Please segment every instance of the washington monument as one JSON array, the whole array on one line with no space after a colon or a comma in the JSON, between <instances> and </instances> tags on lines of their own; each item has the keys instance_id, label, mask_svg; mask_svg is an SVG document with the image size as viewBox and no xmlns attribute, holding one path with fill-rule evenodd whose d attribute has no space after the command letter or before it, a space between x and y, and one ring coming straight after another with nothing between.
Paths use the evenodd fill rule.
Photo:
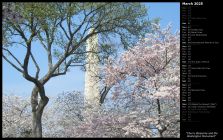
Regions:
<instances>
[{"instance_id":1,"label":"washington monument","mask_svg":"<svg viewBox=\"0 0 223 140\"><path fill-rule=\"evenodd\" d=\"M99 104L100 95L99 90L99 79L98 75L99 71L99 60L96 52L98 52L98 35L96 34L94 35L88 39L86 43L87 43L86 49L87 53L86 60L87 65L86 63L85 81L85 92L84 90L85 97L85 101L86 101L91 104ZM91 28L89 32L90 33L95 29Z\"/></svg>"}]
</instances>

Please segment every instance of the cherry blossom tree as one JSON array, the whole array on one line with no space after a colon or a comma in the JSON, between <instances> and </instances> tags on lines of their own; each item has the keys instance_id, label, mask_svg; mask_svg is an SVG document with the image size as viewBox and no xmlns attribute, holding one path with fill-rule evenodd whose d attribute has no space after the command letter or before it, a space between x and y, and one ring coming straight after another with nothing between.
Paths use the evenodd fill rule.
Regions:
<instances>
[{"instance_id":1,"label":"cherry blossom tree","mask_svg":"<svg viewBox=\"0 0 223 140\"><path fill-rule=\"evenodd\" d=\"M161 29L159 25L155 24L154 23L152 32L146 35L146 38L141 39L137 45L129 50L123 53L118 60L109 59L108 62L103 69L105 77L104 82L108 86L112 87L111 92L115 101L121 96L130 98L130 104L140 101L144 98L148 100L147 106L154 105L157 111L151 110L150 114L150 123L151 129L156 129L160 137L169 136L179 136L179 119L180 109L179 111L180 101L179 99L180 95L180 52L179 31L175 35L171 31L171 25L168 25L165 29ZM140 109L136 105L134 110Z\"/></svg>"},{"instance_id":2,"label":"cherry blossom tree","mask_svg":"<svg viewBox=\"0 0 223 140\"><path fill-rule=\"evenodd\" d=\"M43 130L43 136L46 137L151 137L152 133L145 122L148 122L148 116L146 119L146 112L142 112L132 111L135 104L129 106L128 111L119 103L115 100L112 104L106 101L100 108L92 108L85 111L84 104L84 97L83 93L74 91L75 92L68 92L60 94L54 101L51 107L47 108L47 114L44 114L44 118L43 123L46 129ZM54 116L53 118L49 116Z\"/></svg>"},{"instance_id":3,"label":"cherry blossom tree","mask_svg":"<svg viewBox=\"0 0 223 140\"><path fill-rule=\"evenodd\" d=\"M31 109L29 101L30 100L24 99L21 97L13 95L3 95L3 107L2 114L3 112L2 121L2 127L3 137L30 137L31 135Z\"/></svg>"}]
</instances>

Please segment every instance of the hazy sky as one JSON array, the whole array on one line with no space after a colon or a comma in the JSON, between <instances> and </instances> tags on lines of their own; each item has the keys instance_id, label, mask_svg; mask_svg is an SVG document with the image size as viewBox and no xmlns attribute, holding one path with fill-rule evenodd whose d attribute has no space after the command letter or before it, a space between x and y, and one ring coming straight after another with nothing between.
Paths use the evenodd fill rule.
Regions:
<instances>
[{"instance_id":1,"label":"hazy sky","mask_svg":"<svg viewBox=\"0 0 223 140\"><path fill-rule=\"evenodd\" d=\"M84 72L83 72L78 68L72 68L70 72L68 72L65 76L61 76L53 78L47 83L45 87L46 93L49 96L54 96L65 91L71 91L75 90L84 91ZM160 23L161 27L165 27L167 24L171 22L173 26L173 32L180 29L180 4L178 3L171 2L167 3L161 2L162 3L154 2L152 3L145 3L146 5L149 9L148 15L150 19L160 17L161 19ZM12 93L21 96L30 96L33 86L33 84L25 80L20 73L3 60L3 94L10 94ZM16 48L16 54L19 56L21 52L21 48ZM38 51L38 55L40 56L43 55L42 51L37 49L39 48L33 48ZM47 65L46 63L44 64L45 68L43 69L47 69ZM40 61L42 60L37 60Z\"/></svg>"}]
</instances>

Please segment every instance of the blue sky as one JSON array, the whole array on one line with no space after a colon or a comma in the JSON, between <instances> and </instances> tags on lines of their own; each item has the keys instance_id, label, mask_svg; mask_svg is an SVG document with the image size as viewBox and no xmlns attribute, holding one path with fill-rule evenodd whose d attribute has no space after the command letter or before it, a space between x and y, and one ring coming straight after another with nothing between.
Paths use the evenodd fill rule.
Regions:
<instances>
[{"instance_id":1,"label":"blue sky","mask_svg":"<svg viewBox=\"0 0 223 140\"><path fill-rule=\"evenodd\" d=\"M84 91L84 72L82 71L77 67L78 68L72 68L70 72L69 72L64 76L55 77L48 82L45 87L46 93L47 95L51 97L56 95L65 91L71 91L75 90ZM180 4L178 3L171 2L167 3L161 2L155 2L151 3L143 3L149 8L148 15L150 19L160 17L161 19L160 23L161 27L165 27L167 24L171 22L173 26L173 32L180 29ZM15 94L19 96L30 96L33 86L33 84L25 80L19 72L18 72L13 68L6 62L3 59L3 94L11 94L11 93ZM17 48L16 54L18 55L18 56L22 54L21 50ZM38 53L38 55L42 56L41 50L37 49ZM44 66L46 70L47 64L45 62Z\"/></svg>"}]
</instances>

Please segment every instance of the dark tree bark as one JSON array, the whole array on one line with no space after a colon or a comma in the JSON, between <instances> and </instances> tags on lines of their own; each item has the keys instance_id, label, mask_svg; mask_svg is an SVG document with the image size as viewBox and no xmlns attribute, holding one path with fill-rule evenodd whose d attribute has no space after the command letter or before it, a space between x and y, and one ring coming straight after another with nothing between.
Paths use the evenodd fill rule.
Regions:
<instances>
[{"instance_id":1,"label":"dark tree bark","mask_svg":"<svg viewBox=\"0 0 223 140\"><path fill-rule=\"evenodd\" d=\"M42 124L41 122L43 111L49 100L47 96L45 96L45 92L44 87L44 86L39 87L39 88L35 86L33 89L31 98L32 114L32 122L33 126L32 131L32 136L35 137L42 137ZM39 96L41 97L39 103L38 102L38 93L40 93L40 95L44 95L44 96Z\"/></svg>"},{"instance_id":2,"label":"dark tree bark","mask_svg":"<svg viewBox=\"0 0 223 140\"><path fill-rule=\"evenodd\" d=\"M104 103L105 97L106 99L107 94L111 88L112 87L109 87L105 86L102 90L100 94L101 98L100 96L100 105Z\"/></svg>"}]
</instances>

